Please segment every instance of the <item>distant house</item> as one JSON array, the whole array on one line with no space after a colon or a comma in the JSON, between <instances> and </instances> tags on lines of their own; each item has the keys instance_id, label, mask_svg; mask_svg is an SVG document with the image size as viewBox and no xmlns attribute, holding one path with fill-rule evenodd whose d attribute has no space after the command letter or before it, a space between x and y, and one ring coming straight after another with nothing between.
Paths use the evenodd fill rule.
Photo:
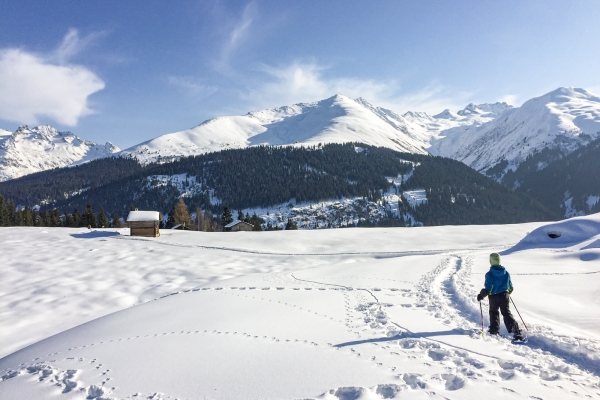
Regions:
<instances>
[{"instance_id":1,"label":"distant house","mask_svg":"<svg viewBox=\"0 0 600 400\"><path fill-rule=\"evenodd\" d=\"M237 220L228 224L224 227L224 231L226 232L247 231L252 231L254 227L252 224L242 221Z\"/></svg>"},{"instance_id":2,"label":"distant house","mask_svg":"<svg viewBox=\"0 0 600 400\"><path fill-rule=\"evenodd\" d=\"M191 230L191 228L190 227L185 225L186 224L179 224L172 227L171 230Z\"/></svg>"},{"instance_id":3,"label":"distant house","mask_svg":"<svg viewBox=\"0 0 600 400\"><path fill-rule=\"evenodd\" d=\"M130 228L130 236L160 237L159 226L159 218L160 220L159 212L153 211L140 211L136 210L130 212L127 219L127 222Z\"/></svg>"}]
</instances>

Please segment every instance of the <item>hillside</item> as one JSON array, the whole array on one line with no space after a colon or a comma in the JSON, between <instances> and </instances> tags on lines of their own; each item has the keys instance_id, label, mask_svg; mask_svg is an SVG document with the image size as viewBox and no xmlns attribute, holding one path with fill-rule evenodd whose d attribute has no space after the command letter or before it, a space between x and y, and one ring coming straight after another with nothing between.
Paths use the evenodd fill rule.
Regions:
<instances>
[{"instance_id":1,"label":"hillside","mask_svg":"<svg viewBox=\"0 0 600 400\"><path fill-rule=\"evenodd\" d=\"M21 205L41 206L42 211L54 208L70 213L73 209L84 210L88 202L97 208L101 206L110 214L124 215L132 204L141 209L155 209L167 214L179 197L183 197L192 211L199 208L219 215L224 206L250 214L256 213L272 226L282 226L291 217L303 228L319 228L355 225L417 225L509 223L551 219L555 216L524 194L515 193L457 161L436 157L397 152L389 149L358 144L330 144L319 147L272 147L258 146L245 149L234 149L187 158L169 163L140 166L129 160L111 158L96 161L74 168L45 172L0 184L0 195ZM93 185L90 178L101 171L105 174Z\"/></svg>"},{"instance_id":2,"label":"hillside","mask_svg":"<svg viewBox=\"0 0 600 400\"><path fill-rule=\"evenodd\" d=\"M509 172L501 181L509 187L514 187L516 191L529 194L554 212L566 218L600 212L600 138L593 142L569 154L555 150L547 150L532 155L513 172Z\"/></svg>"}]
</instances>

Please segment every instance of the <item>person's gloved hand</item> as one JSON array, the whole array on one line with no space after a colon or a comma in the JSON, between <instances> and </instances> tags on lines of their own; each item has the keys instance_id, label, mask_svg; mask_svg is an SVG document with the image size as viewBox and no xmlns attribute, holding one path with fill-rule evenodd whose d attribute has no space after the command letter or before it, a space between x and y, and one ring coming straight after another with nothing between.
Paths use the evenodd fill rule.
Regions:
<instances>
[{"instance_id":1,"label":"person's gloved hand","mask_svg":"<svg viewBox=\"0 0 600 400\"><path fill-rule=\"evenodd\" d=\"M477 301L481 301L489 294L487 290L483 288L477 296Z\"/></svg>"}]
</instances>

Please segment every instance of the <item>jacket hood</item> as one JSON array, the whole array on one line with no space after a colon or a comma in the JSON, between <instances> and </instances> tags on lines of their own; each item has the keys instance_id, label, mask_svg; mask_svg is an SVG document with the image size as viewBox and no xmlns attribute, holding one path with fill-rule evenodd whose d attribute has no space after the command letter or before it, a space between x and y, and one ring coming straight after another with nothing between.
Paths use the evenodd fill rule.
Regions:
<instances>
[{"instance_id":1,"label":"jacket hood","mask_svg":"<svg viewBox=\"0 0 600 400\"><path fill-rule=\"evenodd\" d=\"M490 267L490 272L496 276L501 276L507 273L504 267L500 265L495 265Z\"/></svg>"}]
</instances>

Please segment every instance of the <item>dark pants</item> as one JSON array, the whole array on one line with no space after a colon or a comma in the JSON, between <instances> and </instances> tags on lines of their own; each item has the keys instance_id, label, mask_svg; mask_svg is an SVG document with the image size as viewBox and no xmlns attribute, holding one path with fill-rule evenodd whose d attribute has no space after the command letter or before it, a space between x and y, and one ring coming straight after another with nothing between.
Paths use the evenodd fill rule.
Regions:
<instances>
[{"instance_id":1,"label":"dark pants","mask_svg":"<svg viewBox=\"0 0 600 400\"><path fill-rule=\"evenodd\" d=\"M509 333L520 334L520 329L510 310L510 294L507 292L500 293L489 296L489 311L490 321L489 334L498 334L500 327L500 313L502 313L504 323Z\"/></svg>"}]
</instances>

